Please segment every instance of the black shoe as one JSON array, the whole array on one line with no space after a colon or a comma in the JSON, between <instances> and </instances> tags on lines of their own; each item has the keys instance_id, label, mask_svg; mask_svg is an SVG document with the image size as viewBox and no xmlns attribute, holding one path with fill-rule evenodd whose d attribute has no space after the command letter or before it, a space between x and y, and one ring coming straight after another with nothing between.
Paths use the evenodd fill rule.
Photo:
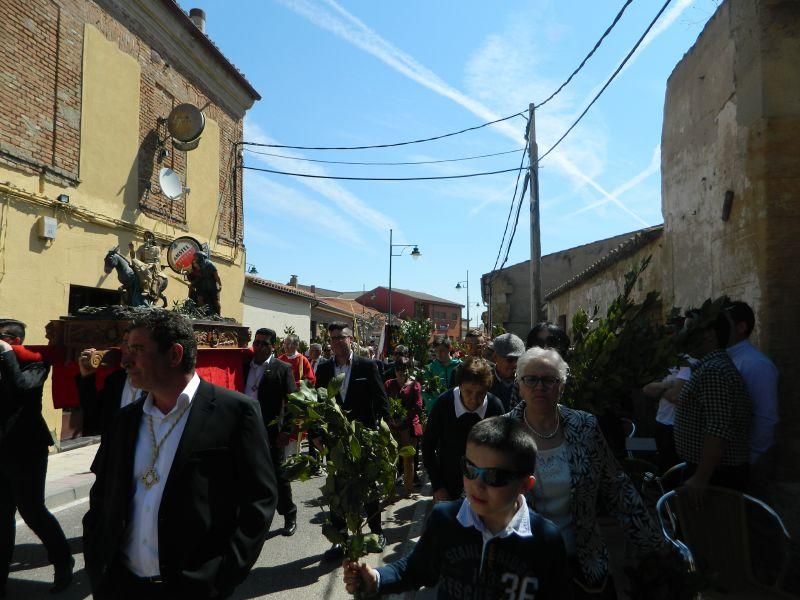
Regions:
<instances>
[{"instance_id":1,"label":"black shoe","mask_svg":"<svg viewBox=\"0 0 800 600\"><path fill-rule=\"evenodd\" d=\"M59 593L67 589L71 583L73 574L73 569L76 561L70 555L69 562L54 565L55 572L53 585L50 589L50 593L55 594Z\"/></svg>"},{"instance_id":2,"label":"black shoe","mask_svg":"<svg viewBox=\"0 0 800 600\"><path fill-rule=\"evenodd\" d=\"M344 558L344 547L340 544L333 544L323 555L323 560L327 562L340 561Z\"/></svg>"},{"instance_id":3,"label":"black shoe","mask_svg":"<svg viewBox=\"0 0 800 600\"><path fill-rule=\"evenodd\" d=\"M282 535L288 537L294 535L297 529L296 518L286 518L284 527L282 531Z\"/></svg>"}]
</instances>

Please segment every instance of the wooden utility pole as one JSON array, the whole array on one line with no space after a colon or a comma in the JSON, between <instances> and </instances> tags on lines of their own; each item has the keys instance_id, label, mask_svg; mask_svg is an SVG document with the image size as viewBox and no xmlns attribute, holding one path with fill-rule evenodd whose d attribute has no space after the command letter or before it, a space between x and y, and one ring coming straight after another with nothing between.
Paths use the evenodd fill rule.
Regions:
<instances>
[{"instance_id":1,"label":"wooden utility pole","mask_svg":"<svg viewBox=\"0 0 800 600\"><path fill-rule=\"evenodd\" d=\"M530 269L530 293L531 303L530 307L531 323L531 328L540 321L541 297L541 250L540 227L538 166L538 145L536 140L535 117L535 105L531 102L529 109L528 145L529 157L529 188L530 210L530 242L531 246Z\"/></svg>"}]
</instances>

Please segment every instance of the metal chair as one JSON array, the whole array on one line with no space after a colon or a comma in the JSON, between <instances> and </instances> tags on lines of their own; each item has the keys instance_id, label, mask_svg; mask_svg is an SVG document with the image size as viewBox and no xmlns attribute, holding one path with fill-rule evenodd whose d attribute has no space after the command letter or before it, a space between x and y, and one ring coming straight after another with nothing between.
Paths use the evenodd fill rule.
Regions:
<instances>
[{"instance_id":1,"label":"metal chair","mask_svg":"<svg viewBox=\"0 0 800 600\"><path fill-rule=\"evenodd\" d=\"M699 507L690 501L685 490L681 488L666 493L657 501L657 514L664 536L682 554L690 572L700 572L725 598L788 598L793 597L779 589L789 567L789 534L777 513L761 500L734 490L709 486Z\"/></svg>"}]
</instances>

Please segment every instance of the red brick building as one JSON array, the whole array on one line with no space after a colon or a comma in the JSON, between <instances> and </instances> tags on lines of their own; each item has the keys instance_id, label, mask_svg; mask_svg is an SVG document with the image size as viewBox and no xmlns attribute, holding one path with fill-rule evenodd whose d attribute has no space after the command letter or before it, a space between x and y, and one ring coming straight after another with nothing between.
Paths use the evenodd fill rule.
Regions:
<instances>
[{"instance_id":1,"label":"red brick building","mask_svg":"<svg viewBox=\"0 0 800 600\"><path fill-rule=\"evenodd\" d=\"M408 290L392 288L392 316L403 319L416 318L429 318L434 324L434 332L438 334L445 334L454 339L461 339L462 335L461 315L464 305L424 293ZM389 307L389 290L382 285L357 297L356 302L378 310L387 314Z\"/></svg>"}]
</instances>

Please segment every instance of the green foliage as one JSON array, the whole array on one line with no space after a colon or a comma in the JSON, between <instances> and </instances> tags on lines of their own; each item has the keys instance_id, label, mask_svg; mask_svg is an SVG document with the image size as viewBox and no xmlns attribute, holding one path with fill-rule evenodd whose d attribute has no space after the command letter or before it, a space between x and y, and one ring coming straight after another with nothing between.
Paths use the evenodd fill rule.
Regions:
<instances>
[{"instance_id":1,"label":"green foliage","mask_svg":"<svg viewBox=\"0 0 800 600\"><path fill-rule=\"evenodd\" d=\"M581 309L575 315L572 322L573 348L570 353L570 379L565 389L564 402L569 405L599 415L618 412L622 400L629 398L632 391L661 376L667 368L676 364L678 359L672 339L667 336L664 326L652 324L650 316L659 305L659 292L650 291L641 304L633 304L631 294L639 277L649 264L650 256L625 275L624 291L613 301L604 318L599 316L596 306L591 317Z\"/></svg>"},{"instance_id":2,"label":"green foliage","mask_svg":"<svg viewBox=\"0 0 800 600\"><path fill-rule=\"evenodd\" d=\"M402 399L398 397L389 397L389 406L390 418L395 422L399 422L404 420L407 416L407 410L403 404Z\"/></svg>"},{"instance_id":3,"label":"green foliage","mask_svg":"<svg viewBox=\"0 0 800 600\"><path fill-rule=\"evenodd\" d=\"M492 340L496 337L505 333L507 333L505 329L502 325L494 324L492 326L492 331L491 336L490 336Z\"/></svg>"},{"instance_id":4,"label":"green foliage","mask_svg":"<svg viewBox=\"0 0 800 600\"><path fill-rule=\"evenodd\" d=\"M346 556L355 562L367 553L379 551L378 536L362 532L367 521L360 512L367 503L385 498L393 492L396 473L395 465L399 456L414 452L413 447L399 450L388 426L383 420L377 430L370 429L358 421L349 419L334 398L344 377L340 376L333 380L327 389L315 389L303 381L299 390L289 396L287 407L288 415L299 427L320 431L325 446L321 454L327 457L327 477L321 489L323 501L330 507L330 511L346 522L348 534L346 538L328 522L323 528L323 534L333 543L343 543ZM321 461L306 455L294 455L283 464L288 479L307 480Z\"/></svg>"},{"instance_id":5,"label":"green foliage","mask_svg":"<svg viewBox=\"0 0 800 600\"><path fill-rule=\"evenodd\" d=\"M412 376L420 383L422 392L438 397L447 390L445 383L440 376L433 373L427 368L417 368Z\"/></svg>"},{"instance_id":6,"label":"green foliage","mask_svg":"<svg viewBox=\"0 0 800 600\"><path fill-rule=\"evenodd\" d=\"M425 365L428 361L428 353L429 341L434 328L434 323L429 319L415 318L406 320L400 322L400 331L397 342L409 348L410 355L417 364Z\"/></svg>"}]
</instances>

